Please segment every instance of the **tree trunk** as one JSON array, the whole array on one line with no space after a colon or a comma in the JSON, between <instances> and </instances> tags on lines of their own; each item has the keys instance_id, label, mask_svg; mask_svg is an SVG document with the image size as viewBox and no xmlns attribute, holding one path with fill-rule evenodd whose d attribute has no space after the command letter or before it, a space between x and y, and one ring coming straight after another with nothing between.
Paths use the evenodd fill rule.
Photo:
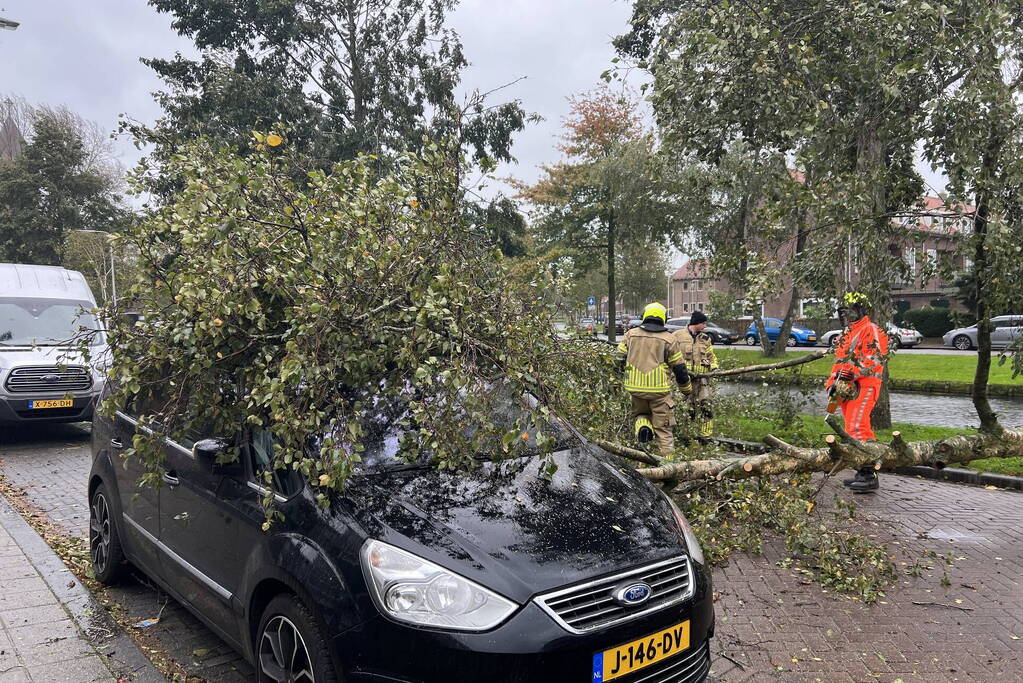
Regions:
<instances>
[{"instance_id":1,"label":"tree trunk","mask_svg":"<svg viewBox=\"0 0 1023 683\"><path fill-rule=\"evenodd\" d=\"M790 290L790 301L777 339L773 344L770 353L765 355L769 357L784 357L786 352L787 345L800 296L799 288L794 283Z\"/></svg>"},{"instance_id":2,"label":"tree trunk","mask_svg":"<svg viewBox=\"0 0 1023 683\"><path fill-rule=\"evenodd\" d=\"M887 204L887 188L880 177L887 177L885 147L878 126L874 125L869 114L864 116L858 136L856 170L866 178L870 186L869 212L874 242L884 244L893 232ZM883 329L891 317L891 276L887 259L875 256L861 264L861 288L865 288L873 300L871 319ZM879 428L890 428L892 423L887 367L880 393L871 415L871 426Z\"/></svg>"},{"instance_id":3,"label":"tree trunk","mask_svg":"<svg viewBox=\"0 0 1023 683\"><path fill-rule=\"evenodd\" d=\"M983 156L981 173L982 185L976 196L977 207L974 222L974 263L973 276L977 294L978 340L977 365L972 390L972 400L980 421L980 428L983 432L998 433L1001 429L996 414L991 407L988 396L988 386L991 361L991 333L990 312L984 288L989 268L986 246L986 238L988 233L991 197L987 185L994 172L995 155L1000 144L993 131Z\"/></svg>"},{"instance_id":4,"label":"tree trunk","mask_svg":"<svg viewBox=\"0 0 1023 683\"><path fill-rule=\"evenodd\" d=\"M873 467L877 469L891 469L916 465L941 466L984 458L1023 457L1023 430L1006 430L997 435L986 433L956 436L936 441L904 442L897 431L891 444L845 440L833 435L825 437L826 446L822 448L798 448L769 435L764 441L773 449L764 454L678 462L638 470L649 479L659 481L673 480L682 481L736 479L809 472L832 472L847 468Z\"/></svg>"},{"instance_id":5,"label":"tree trunk","mask_svg":"<svg viewBox=\"0 0 1023 683\"><path fill-rule=\"evenodd\" d=\"M606 325L608 341L613 344L616 340L615 320L616 316L616 296L615 265L616 220L614 212L610 211L607 216L607 268L608 302Z\"/></svg>"}]
</instances>

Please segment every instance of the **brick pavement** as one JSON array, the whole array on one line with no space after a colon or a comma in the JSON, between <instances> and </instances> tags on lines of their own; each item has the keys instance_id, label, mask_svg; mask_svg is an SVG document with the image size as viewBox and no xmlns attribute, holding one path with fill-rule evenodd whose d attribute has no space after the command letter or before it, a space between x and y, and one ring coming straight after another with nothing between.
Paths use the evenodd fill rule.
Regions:
<instances>
[{"instance_id":1,"label":"brick pavement","mask_svg":"<svg viewBox=\"0 0 1023 683\"><path fill-rule=\"evenodd\" d=\"M764 556L738 555L713 574L718 593L714 677L726 681L978 681L1023 681L1023 494L884 474L880 494L852 497L830 484L822 494L822 502L836 493L855 502L866 532L890 543L903 572L930 550L942 557L951 552L956 559L946 568L951 585L941 585L943 561L937 561L918 578L905 573L879 604L867 606L844 595L830 593L798 573L776 565L786 554L779 539L766 541ZM87 515L81 493L89 465L87 431L76 425L52 431L25 434L0 444L0 468L12 484L25 487L28 497L72 533L85 534ZM167 602L159 624L146 631L190 673L214 681L249 680L251 668L173 600ZM112 597L125 605L133 620L157 615L167 597L140 579L110 591Z\"/></svg>"},{"instance_id":2,"label":"brick pavement","mask_svg":"<svg viewBox=\"0 0 1023 683\"><path fill-rule=\"evenodd\" d=\"M796 572L779 568L776 563L785 556L783 543L774 538L766 544L763 557L739 556L715 571L715 589L720 592L714 674L726 681L971 681L1023 681L1023 493L882 474L882 490L876 495L854 496L829 483L821 500L837 495L858 505L857 515L869 535L889 542L903 575L878 604L867 606L842 594L829 593ZM928 561L932 568L918 577L905 573L914 562L925 560L928 549L940 557ZM945 569L951 585L941 584ZM951 566L943 561L952 552Z\"/></svg>"},{"instance_id":3,"label":"brick pavement","mask_svg":"<svg viewBox=\"0 0 1023 683\"><path fill-rule=\"evenodd\" d=\"M114 681L114 676L102 656L72 620L37 568L9 532L7 527L18 513L0 500L0 680L4 683L74 681Z\"/></svg>"}]
</instances>

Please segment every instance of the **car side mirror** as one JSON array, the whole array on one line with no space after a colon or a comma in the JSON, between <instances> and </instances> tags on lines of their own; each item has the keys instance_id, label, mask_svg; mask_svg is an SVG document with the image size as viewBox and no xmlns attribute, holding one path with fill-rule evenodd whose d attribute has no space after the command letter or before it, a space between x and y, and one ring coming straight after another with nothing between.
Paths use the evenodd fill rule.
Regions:
<instances>
[{"instance_id":1,"label":"car side mirror","mask_svg":"<svg viewBox=\"0 0 1023 683\"><path fill-rule=\"evenodd\" d=\"M240 461L225 463L218 463L218 459L230 445L230 442L226 439L216 437L199 440L194 443L192 449L192 453L195 460L199 462L208 464L213 472L221 473L225 473L237 468L241 464Z\"/></svg>"}]
</instances>

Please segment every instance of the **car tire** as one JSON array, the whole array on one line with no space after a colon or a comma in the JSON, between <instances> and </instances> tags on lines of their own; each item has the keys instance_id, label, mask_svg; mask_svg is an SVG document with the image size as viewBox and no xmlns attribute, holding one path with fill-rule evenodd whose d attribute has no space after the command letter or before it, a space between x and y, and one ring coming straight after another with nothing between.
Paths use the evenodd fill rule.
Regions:
<instances>
[{"instance_id":1,"label":"car tire","mask_svg":"<svg viewBox=\"0 0 1023 683\"><path fill-rule=\"evenodd\" d=\"M128 565L124 555L111 503L111 498L104 484L99 484L90 501L89 526L89 539L90 557L95 577L101 584L110 585L117 583L126 573Z\"/></svg>"},{"instance_id":2,"label":"car tire","mask_svg":"<svg viewBox=\"0 0 1023 683\"><path fill-rule=\"evenodd\" d=\"M966 335L959 335L954 338L952 343L953 347L959 350L969 350L973 348L972 340Z\"/></svg>"},{"instance_id":3,"label":"car tire","mask_svg":"<svg viewBox=\"0 0 1023 683\"><path fill-rule=\"evenodd\" d=\"M890 345L892 349L896 350L901 349L902 345L901 341L897 338L891 338L891 342Z\"/></svg>"},{"instance_id":4,"label":"car tire","mask_svg":"<svg viewBox=\"0 0 1023 683\"><path fill-rule=\"evenodd\" d=\"M256 675L258 683L273 683L287 681L303 683L338 683L343 680L337 673L321 628L313 614L293 593L282 593L271 600L262 615L254 644ZM292 651L289 657L286 653L287 648Z\"/></svg>"},{"instance_id":5,"label":"car tire","mask_svg":"<svg viewBox=\"0 0 1023 683\"><path fill-rule=\"evenodd\" d=\"M796 337L790 335L786 342L786 346L790 347L794 347L798 345L798 341Z\"/></svg>"},{"instance_id":6,"label":"car tire","mask_svg":"<svg viewBox=\"0 0 1023 683\"><path fill-rule=\"evenodd\" d=\"M748 346L755 346L757 343L757 338L751 335L747 335L744 339L745 344Z\"/></svg>"},{"instance_id":7,"label":"car tire","mask_svg":"<svg viewBox=\"0 0 1023 683\"><path fill-rule=\"evenodd\" d=\"M840 334L836 334L831 336L828 340L827 345L832 348L836 348L839 344Z\"/></svg>"}]
</instances>

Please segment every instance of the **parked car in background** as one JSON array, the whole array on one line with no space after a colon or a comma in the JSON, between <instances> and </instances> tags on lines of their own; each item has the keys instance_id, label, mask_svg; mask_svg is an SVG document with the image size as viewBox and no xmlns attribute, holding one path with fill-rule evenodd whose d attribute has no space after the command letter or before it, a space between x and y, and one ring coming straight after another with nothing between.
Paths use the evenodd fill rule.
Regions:
<instances>
[{"instance_id":1,"label":"parked car in background","mask_svg":"<svg viewBox=\"0 0 1023 683\"><path fill-rule=\"evenodd\" d=\"M909 348L918 345L923 339L922 335L915 329L899 327L893 323L889 322L886 326L890 342L890 347L895 348ZM843 330L837 329L828 331L820 337L820 344L824 346L836 346Z\"/></svg>"},{"instance_id":2,"label":"parked car in background","mask_svg":"<svg viewBox=\"0 0 1023 683\"><path fill-rule=\"evenodd\" d=\"M97 304L82 273L59 267L0 263L0 408L0 423L49 423L87 421L92 419L95 403L105 383L108 350L102 333L92 335L88 360L76 348L76 337L84 330L97 331L99 323L94 313Z\"/></svg>"},{"instance_id":3,"label":"parked car in background","mask_svg":"<svg viewBox=\"0 0 1023 683\"><path fill-rule=\"evenodd\" d=\"M138 486L145 465L122 453L146 427L138 423L146 405L162 405L161 399L139 395L110 419L97 417L92 436L93 463L88 482L91 561L97 580L112 584L133 564L240 652L255 668L258 681L404 681L453 683L596 680L698 682L709 671L714 615L710 572L689 525L675 503L643 476L564 428L553 430L555 474L550 475L541 451L481 460L471 472L449 472L399 457L398 442L411 419L401 405L382 406L367 422L362 457L343 492L311 488L296 471L271 468L274 440L268 431L241 425L228 442L240 449L238 462L217 462L226 443L212 434L169 434L161 439L165 469L162 486ZM272 493L279 518L264 532L264 499ZM510 400L505 423L517 425L528 407ZM309 436L309 453L318 453L326 435ZM319 495L329 496L329 508L316 501Z\"/></svg>"},{"instance_id":4,"label":"parked car in background","mask_svg":"<svg viewBox=\"0 0 1023 683\"><path fill-rule=\"evenodd\" d=\"M992 318L991 344L992 348L999 349L1007 348L1023 338L1023 315L1006 315ZM943 345L961 350L975 349L978 345L978 326L975 324L968 327L954 329L943 335Z\"/></svg>"},{"instance_id":5,"label":"parked car in background","mask_svg":"<svg viewBox=\"0 0 1023 683\"><path fill-rule=\"evenodd\" d=\"M585 317L580 319L577 326L577 330L581 333L586 334L596 334L596 324L593 318Z\"/></svg>"},{"instance_id":6,"label":"parked car in background","mask_svg":"<svg viewBox=\"0 0 1023 683\"><path fill-rule=\"evenodd\" d=\"M738 341L740 336L737 332L719 326L712 322L709 322L703 331L710 337L712 344L729 345ZM688 316L669 319L665 325L670 331L675 331L688 325L690 318Z\"/></svg>"},{"instance_id":7,"label":"parked car in background","mask_svg":"<svg viewBox=\"0 0 1023 683\"><path fill-rule=\"evenodd\" d=\"M814 330L793 324L785 344L790 347L799 346L812 346L817 344L817 336ZM776 318L763 318L769 341L776 342L781 331L783 320ZM754 320L745 333L743 338L746 345L752 346L761 344Z\"/></svg>"}]
</instances>

